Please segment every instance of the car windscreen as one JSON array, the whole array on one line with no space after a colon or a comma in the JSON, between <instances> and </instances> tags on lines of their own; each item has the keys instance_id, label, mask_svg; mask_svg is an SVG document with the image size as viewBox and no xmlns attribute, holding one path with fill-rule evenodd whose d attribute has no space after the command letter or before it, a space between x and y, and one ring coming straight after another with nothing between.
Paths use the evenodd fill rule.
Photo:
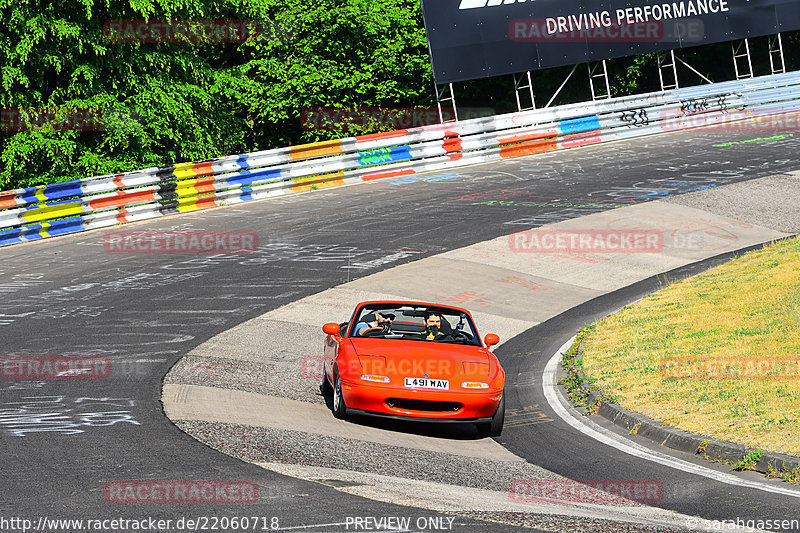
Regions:
<instances>
[{"instance_id":1,"label":"car windscreen","mask_svg":"<svg viewBox=\"0 0 800 533\"><path fill-rule=\"evenodd\" d=\"M477 332L469 315L461 311L445 307L423 306L414 306L406 304L395 305L365 305L357 311L349 337L362 337L411 340L442 343L466 344L479 346L481 345Z\"/></svg>"}]
</instances>

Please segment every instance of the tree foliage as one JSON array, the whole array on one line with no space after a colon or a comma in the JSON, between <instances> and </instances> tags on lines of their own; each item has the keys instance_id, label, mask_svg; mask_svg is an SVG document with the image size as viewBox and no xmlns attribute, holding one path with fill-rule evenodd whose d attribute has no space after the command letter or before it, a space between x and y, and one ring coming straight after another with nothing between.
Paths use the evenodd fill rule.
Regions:
<instances>
[{"instance_id":1,"label":"tree foliage","mask_svg":"<svg viewBox=\"0 0 800 533\"><path fill-rule=\"evenodd\" d=\"M429 102L432 79L418 0L318 0L314 2L279 0L0 0L0 67L2 71L0 106L6 115L0 129L0 190L211 157L311 141L343 132L302 128L301 110L322 106L411 106ZM239 42L120 42L108 36L109 21L141 21L253 21L260 31ZM85 110L98 110L100 127L60 128L58 119L42 126L35 118L37 110L73 117ZM7 114L19 113L21 123L11 124Z\"/></svg>"},{"instance_id":2,"label":"tree foliage","mask_svg":"<svg viewBox=\"0 0 800 533\"><path fill-rule=\"evenodd\" d=\"M419 0L120 0L0 0L0 184L1 190L322 140L393 129L388 114L369 111L434 106L433 81ZM138 42L109 38L108 26L115 21L141 21L245 21L259 29L247 39ZM510 75L455 84L458 105L501 114L517 109ZM613 96L660 89L655 53L638 57L611 60L609 66ZM729 43L682 50L680 55L716 82L732 78ZM66 117L88 110L99 110L99 127L73 128L38 126L33 110L47 110ZM561 84L571 67L563 67L534 72L537 105L543 105ZM565 85L554 104L591 99L584 68ZM785 35L785 48L798 49L798 31ZM758 75L766 70L766 52L754 59ZM700 83L684 68L680 85ZM789 69L797 69L795 54L789 54ZM20 123L7 119L17 113Z\"/></svg>"}]
</instances>

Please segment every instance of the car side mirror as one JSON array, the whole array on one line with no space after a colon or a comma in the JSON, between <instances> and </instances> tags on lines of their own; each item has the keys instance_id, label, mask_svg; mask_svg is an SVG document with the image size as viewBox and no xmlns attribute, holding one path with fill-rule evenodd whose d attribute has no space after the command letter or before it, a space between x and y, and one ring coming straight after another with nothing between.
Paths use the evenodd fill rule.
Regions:
<instances>
[{"instance_id":1,"label":"car side mirror","mask_svg":"<svg viewBox=\"0 0 800 533\"><path fill-rule=\"evenodd\" d=\"M499 343L500 339L498 335L496 334L490 334L492 333L485 335L484 341L487 347L490 347Z\"/></svg>"},{"instance_id":2,"label":"car side mirror","mask_svg":"<svg viewBox=\"0 0 800 533\"><path fill-rule=\"evenodd\" d=\"M335 323L325 323L322 328L324 333L331 335L338 335L340 332L340 328L339 324Z\"/></svg>"}]
</instances>

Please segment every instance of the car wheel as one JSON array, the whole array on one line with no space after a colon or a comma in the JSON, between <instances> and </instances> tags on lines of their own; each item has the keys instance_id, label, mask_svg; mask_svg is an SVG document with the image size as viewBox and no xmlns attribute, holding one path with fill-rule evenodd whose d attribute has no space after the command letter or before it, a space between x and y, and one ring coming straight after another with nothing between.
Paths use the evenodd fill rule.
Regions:
<instances>
[{"instance_id":1,"label":"car wheel","mask_svg":"<svg viewBox=\"0 0 800 533\"><path fill-rule=\"evenodd\" d=\"M341 382L340 378L337 373L335 383L333 389L333 414L335 418L342 419L346 418L346 407L343 396Z\"/></svg>"},{"instance_id":2,"label":"car wheel","mask_svg":"<svg viewBox=\"0 0 800 533\"><path fill-rule=\"evenodd\" d=\"M501 435L504 423L505 405L505 395L503 394L497 409L490 422L476 425L478 432L482 437L496 437Z\"/></svg>"},{"instance_id":3,"label":"car wheel","mask_svg":"<svg viewBox=\"0 0 800 533\"><path fill-rule=\"evenodd\" d=\"M329 396L333 391L333 390L328 379L327 373L323 364L323 374L322 381L320 385L320 391L323 396Z\"/></svg>"}]
</instances>

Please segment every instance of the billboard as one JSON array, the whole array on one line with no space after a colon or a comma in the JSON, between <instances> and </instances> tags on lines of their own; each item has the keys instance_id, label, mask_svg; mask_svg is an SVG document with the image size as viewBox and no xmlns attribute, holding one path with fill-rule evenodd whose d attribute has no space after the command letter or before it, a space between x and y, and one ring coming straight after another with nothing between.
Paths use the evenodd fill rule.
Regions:
<instances>
[{"instance_id":1,"label":"billboard","mask_svg":"<svg viewBox=\"0 0 800 533\"><path fill-rule=\"evenodd\" d=\"M800 29L800 0L422 0L423 13L436 82L440 84L567 65L765 35Z\"/></svg>"}]
</instances>

